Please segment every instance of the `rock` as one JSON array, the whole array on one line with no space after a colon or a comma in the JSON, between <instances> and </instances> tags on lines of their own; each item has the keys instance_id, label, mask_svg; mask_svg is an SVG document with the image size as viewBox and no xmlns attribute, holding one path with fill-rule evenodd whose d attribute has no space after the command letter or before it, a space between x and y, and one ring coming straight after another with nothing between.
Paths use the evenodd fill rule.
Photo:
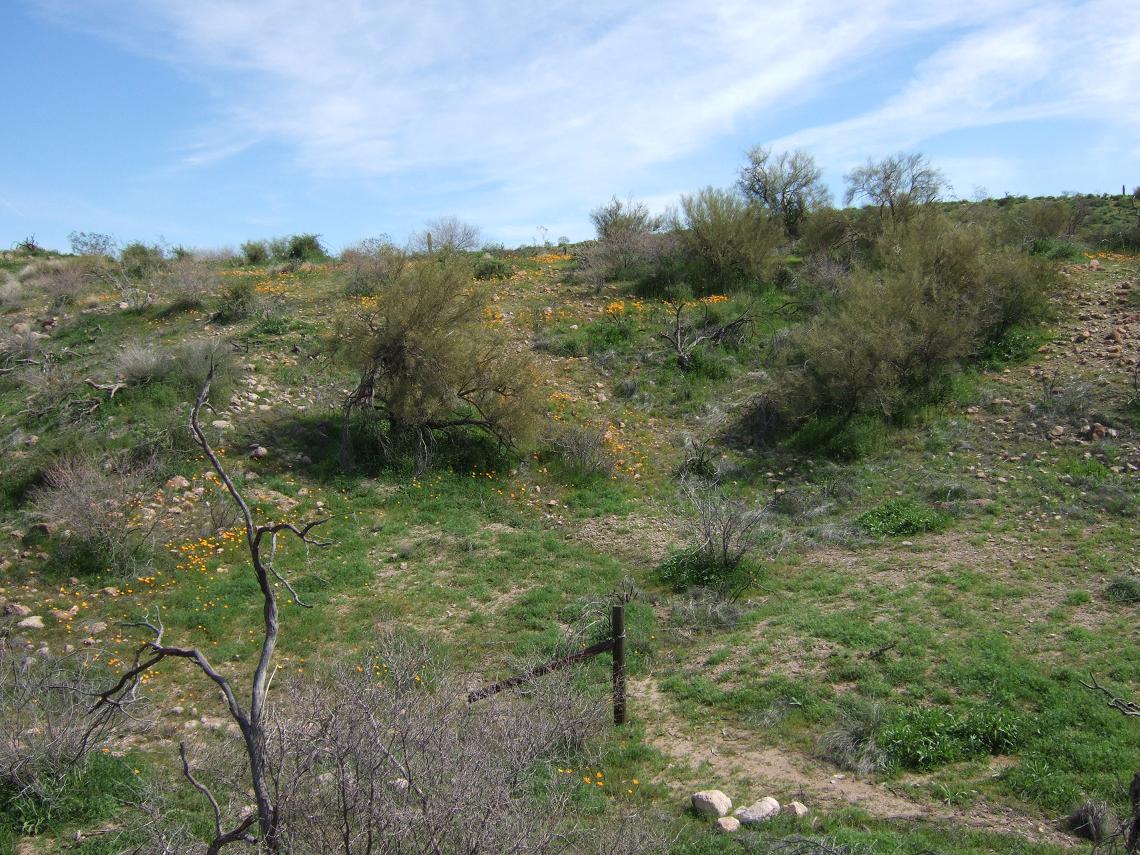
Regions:
<instances>
[{"instance_id":1,"label":"rock","mask_svg":"<svg viewBox=\"0 0 1140 855\"><path fill-rule=\"evenodd\" d=\"M211 426L217 429L222 430L230 428L231 424L230 422L223 419L219 419L211 422Z\"/></svg>"},{"instance_id":2,"label":"rock","mask_svg":"<svg viewBox=\"0 0 1140 855\"><path fill-rule=\"evenodd\" d=\"M765 797L747 808L740 808L734 812L734 816L744 825L754 825L762 823L779 814L780 810L780 803L772 797Z\"/></svg>"},{"instance_id":3,"label":"rock","mask_svg":"<svg viewBox=\"0 0 1140 855\"><path fill-rule=\"evenodd\" d=\"M693 794L691 798L692 807L699 815L713 817L724 817L732 808L732 803L730 798L720 790L705 790Z\"/></svg>"},{"instance_id":4,"label":"rock","mask_svg":"<svg viewBox=\"0 0 1140 855\"><path fill-rule=\"evenodd\" d=\"M16 624L17 628L24 629L43 629L44 627L43 618L37 615L32 615L22 619Z\"/></svg>"},{"instance_id":5,"label":"rock","mask_svg":"<svg viewBox=\"0 0 1140 855\"><path fill-rule=\"evenodd\" d=\"M31 331L31 325L25 322L19 322L12 325L11 328L12 333L19 335L28 335Z\"/></svg>"},{"instance_id":6,"label":"rock","mask_svg":"<svg viewBox=\"0 0 1140 855\"><path fill-rule=\"evenodd\" d=\"M117 588L109 586L103 588L98 591L99 594L106 596L118 596L120 592Z\"/></svg>"},{"instance_id":7,"label":"rock","mask_svg":"<svg viewBox=\"0 0 1140 855\"><path fill-rule=\"evenodd\" d=\"M31 614L31 609L19 603L11 602L4 606L4 615L11 616L26 617Z\"/></svg>"},{"instance_id":8,"label":"rock","mask_svg":"<svg viewBox=\"0 0 1140 855\"><path fill-rule=\"evenodd\" d=\"M1094 270L1101 270L1101 264L1098 259L1092 259L1088 265L1089 269Z\"/></svg>"},{"instance_id":9,"label":"rock","mask_svg":"<svg viewBox=\"0 0 1140 855\"><path fill-rule=\"evenodd\" d=\"M268 456L268 450L260 445L255 445L250 452L249 457L253 459L262 459Z\"/></svg>"},{"instance_id":10,"label":"rock","mask_svg":"<svg viewBox=\"0 0 1140 855\"><path fill-rule=\"evenodd\" d=\"M394 789L398 791L406 791L409 786L409 781L404 778L395 778L387 782Z\"/></svg>"},{"instance_id":11,"label":"rock","mask_svg":"<svg viewBox=\"0 0 1140 855\"><path fill-rule=\"evenodd\" d=\"M805 805L798 801L793 801L793 802L786 804L782 807L782 813L789 814L802 818L808 815L809 811Z\"/></svg>"},{"instance_id":12,"label":"rock","mask_svg":"<svg viewBox=\"0 0 1140 855\"><path fill-rule=\"evenodd\" d=\"M1049 431L1049 435L1054 438L1059 438L1064 435L1065 431L1065 427L1061 425L1056 425Z\"/></svg>"},{"instance_id":13,"label":"rock","mask_svg":"<svg viewBox=\"0 0 1140 855\"><path fill-rule=\"evenodd\" d=\"M107 623L100 621L87 624L87 632L91 635L95 635L106 630L107 628Z\"/></svg>"},{"instance_id":14,"label":"rock","mask_svg":"<svg viewBox=\"0 0 1140 855\"><path fill-rule=\"evenodd\" d=\"M190 481L181 475L170 478L167 482L167 487L173 490L184 490L190 488Z\"/></svg>"},{"instance_id":15,"label":"rock","mask_svg":"<svg viewBox=\"0 0 1140 855\"><path fill-rule=\"evenodd\" d=\"M716 823L718 830L722 833L731 833L735 832L739 829L741 824L739 820L734 817L728 816L723 816L718 819Z\"/></svg>"},{"instance_id":16,"label":"rock","mask_svg":"<svg viewBox=\"0 0 1140 855\"><path fill-rule=\"evenodd\" d=\"M1087 330L1082 330L1073 337L1073 341L1077 343L1084 342L1091 338L1091 333Z\"/></svg>"}]
</instances>

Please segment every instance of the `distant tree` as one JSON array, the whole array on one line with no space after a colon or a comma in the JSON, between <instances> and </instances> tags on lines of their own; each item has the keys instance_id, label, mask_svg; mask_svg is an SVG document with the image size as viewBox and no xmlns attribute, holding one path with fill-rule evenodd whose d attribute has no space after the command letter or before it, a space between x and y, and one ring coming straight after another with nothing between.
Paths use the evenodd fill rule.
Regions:
<instances>
[{"instance_id":1,"label":"distant tree","mask_svg":"<svg viewBox=\"0 0 1140 855\"><path fill-rule=\"evenodd\" d=\"M592 211L590 217L595 227L598 239L602 241L618 239L632 235L646 234L658 231L662 228L662 220L651 215L647 206L643 203L630 200L623 201L614 196L611 201Z\"/></svg>"},{"instance_id":2,"label":"distant tree","mask_svg":"<svg viewBox=\"0 0 1140 855\"><path fill-rule=\"evenodd\" d=\"M410 247L413 251L420 252L448 251L455 252L464 252L476 249L480 242L480 232L478 227L465 222L454 216L438 217L427 222L424 229L411 237Z\"/></svg>"},{"instance_id":3,"label":"distant tree","mask_svg":"<svg viewBox=\"0 0 1140 855\"><path fill-rule=\"evenodd\" d=\"M821 172L811 155L801 150L774 154L770 148L758 146L749 151L747 163L740 170L739 187L748 199L768 209L771 214L781 220L789 236L798 236L799 227L808 211L826 205L830 200L829 192L821 180Z\"/></svg>"},{"instance_id":4,"label":"distant tree","mask_svg":"<svg viewBox=\"0 0 1140 855\"><path fill-rule=\"evenodd\" d=\"M921 153L908 154L898 153L878 161L868 160L867 164L853 170L845 176L848 186L845 196L845 204L851 204L856 198L866 198L882 211L886 209L894 216L905 216L912 207L930 203L938 199L946 184L944 175L930 164Z\"/></svg>"},{"instance_id":5,"label":"distant tree","mask_svg":"<svg viewBox=\"0 0 1140 855\"><path fill-rule=\"evenodd\" d=\"M109 235L99 233L72 231L68 237L72 254L84 256L113 256L116 249L116 241Z\"/></svg>"}]
</instances>

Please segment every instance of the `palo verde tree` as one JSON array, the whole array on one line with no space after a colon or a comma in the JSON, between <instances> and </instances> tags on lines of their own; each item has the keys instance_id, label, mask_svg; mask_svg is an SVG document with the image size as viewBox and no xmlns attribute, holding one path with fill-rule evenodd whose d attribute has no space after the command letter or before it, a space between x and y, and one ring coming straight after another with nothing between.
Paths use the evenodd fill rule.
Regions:
<instances>
[{"instance_id":1,"label":"palo verde tree","mask_svg":"<svg viewBox=\"0 0 1140 855\"><path fill-rule=\"evenodd\" d=\"M760 204L781 221L789 237L798 237L800 225L809 211L827 205L831 196L821 179L821 171L810 154L801 150L776 154L770 148L758 146L748 152L748 162L740 169L739 188L750 201Z\"/></svg>"},{"instance_id":2,"label":"palo verde tree","mask_svg":"<svg viewBox=\"0 0 1140 855\"><path fill-rule=\"evenodd\" d=\"M503 447L517 448L535 436L542 410L536 371L526 347L505 338L488 290L473 280L468 266L454 256L411 263L394 278L377 283L374 301L367 302L356 316L338 327L336 346L342 359L359 372L359 383L346 399L344 410L344 444L347 453L352 417L359 416L371 425L385 455L411 449L420 470L430 462L432 448L441 434L469 430L491 436Z\"/></svg>"},{"instance_id":3,"label":"palo verde tree","mask_svg":"<svg viewBox=\"0 0 1140 855\"><path fill-rule=\"evenodd\" d=\"M279 610L277 584L283 587L297 605L308 608L289 581L274 566L279 534L293 536L307 546L324 546L328 543L314 538L311 532L328 519L317 519L298 526L287 522L264 525L256 525L250 508L210 444L198 420L208 402L213 372L211 368L191 410L190 425L192 435L241 513L250 562L262 598L262 631L260 652L250 680L248 705L242 701L234 681L217 670L204 651L198 648L169 645L159 611L126 626L146 631L151 636L138 647L132 664L113 686L99 693L94 710L122 707L135 699L143 675L168 658L188 660L220 689L228 713L239 728L257 809L228 831L223 828L223 813L213 793L192 773L184 744L179 748L185 777L209 800L214 816L214 836L208 846L207 855L214 855L227 845L239 841L258 842L267 853L280 853L279 819L267 773L267 699L279 632ZM259 829L256 839L250 830L255 823Z\"/></svg>"},{"instance_id":4,"label":"palo verde tree","mask_svg":"<svg viewBox=\"0 0 1140 855\"><path fill-rule=\"evenodd\" d=\"M845 176L848 186L845 196L845 203L849 205L856 199L864 198L879 208L881 213L887 213L896 218L905 218L914 207L928 204L937 200L946 186L946 180L942 173L931 165L922 154L916 153L909 154L899 153L884 158L879 161L870 160L864 165L853 170Z\"/></svg>"}]
</instances>

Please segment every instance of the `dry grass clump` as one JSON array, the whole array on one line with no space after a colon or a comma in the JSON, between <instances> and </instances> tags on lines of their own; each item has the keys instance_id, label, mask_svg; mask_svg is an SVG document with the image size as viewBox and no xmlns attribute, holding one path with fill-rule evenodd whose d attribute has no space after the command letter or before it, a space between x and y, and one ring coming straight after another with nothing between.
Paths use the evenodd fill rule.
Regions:
<instances>
[{"instance_id":1,"label":"dry grass clump","mask_svg":"<svg viewBox=\"0 0 1140 855\"><path fill-rule=\"evenodd\" d=\"M46 293L54 310L71 304L97 279L103 263L102 259L84 257L71 259L51 259L32 263L19 272L19 281L26 286Z\"/></svg>"},{"instance_id":2,"label":"dry grass clump","mask_svg":"<svg viewBox=\"0 0 1140 855\"><path fill-rule=\"evenodd\" d=\"M218 263L209 257L188 254L164 264L155 269L151 277L151 283L160 297L171 302L168 311L183 311L203 308L207 297L216 292L221 286L221 272Z\"/></svg>"},{"instance_id":3,"label":"dry grass clump","mask_svg":"<svg viewBox=\"0 0 1140 855\"><path fill-rule=\"evenodd\" d=\"M0 312L12 311L22 306L24 294L21 284L15 277L5 272L0 280Z\"/></svg>"},{"instance_id":4,"label":"dry grass clump","mask_svg":"<svg viewBox=\"0 0 1140 855\"><path fill-rule=\"evenodd\" d=\"M211 385L211 397L215 402L223 400L232 385L237 372L232 349L227 342L219 339L198 339L171 347L140 345L130 346L120 352L115 361L116 375L130 386L139 386L151 383L170 383L189 396L197 393L204 383L211 366L214 370L214 378Z\"/></svg>"},{"instance_id":5,"label":"dry grass clump","mask_svg":"<svg viewBox=\"0 0 1140 855\"><path fill-rule=\"evenodd\" d=\"M887 754L878 742L879 735L885 725L886 715L882 705L871 703L851 706L843 711L835 728L823 734L818 743L818 750L823 757L841 768L863 774L870 774L881 771L886 767L888 759Z\"/></svg>"}]
</instances>

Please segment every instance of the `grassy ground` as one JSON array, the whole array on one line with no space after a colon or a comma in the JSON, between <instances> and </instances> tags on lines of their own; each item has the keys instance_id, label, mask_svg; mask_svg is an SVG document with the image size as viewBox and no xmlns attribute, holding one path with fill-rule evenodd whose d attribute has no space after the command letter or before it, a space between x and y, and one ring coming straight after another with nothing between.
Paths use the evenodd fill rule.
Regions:
<instances>
[{"instance_id":1,"label":"grassy ground","mask_svg":"<svg viewBox=\"0 0 1140 855\"><path fill-rule=\"evenodd\" d=\"M750 447L732 437L733 413L794 315L775 297L714 299L689 309L723 321L749 311L752 333L738 344L709 347L686 372L659 333L668 329L670 307L630 296L619 284L596 290L567 279L567 255L513 255L511 278L497 282L492 323L537 348L554 423L596 425L616 463L613 474L578 475L548 450L512 460L480 447L441 448L430 474L340 463L337 405L354 378L329 358L322 337L353 304L335 264L305 265L288 275L238 267L222 279L254 281L262 309L230 325L209 322L216 293L200 309L123 311L114 295L94 295L53 311L37 293L4 314L5 325L59 318L43 343L50 360L0 379L0 520L3 524L1 597L44 616L46 629L16 632L32 649L94 642L112 669L128 657L135 639L117 624L160 606L170 639L201 646L238 682L247 671L260 612L232 517L186 433L188 390L171 381L106 393L82 382L110 382L115 354L140 340L167 345L219 335L237 343L239 369L212 436L262 521L328 516L326 550L286 548L280 559L312 609L284 606L280 665L299 675L367 645L379 628L412 627L443 643L473 686L560 651L568 629L583 626L628 578L638 590L629 619L633 722L608 745L604 769L619 799L678 815L690 791L716 785L744 804L768 795L807 802L813 816L783 831L816 831L882 851L1019 852L1078 846L1059 820L1087 797L1123 806L1140 749L1140 730L1081 684L1092 674L1127 697L1140 694L1136 604L1114 596L1122 578L1135 578L1138 441L1135 372L1140 260L1116 254L1062 263L1066 285L1053 328L1025 331L982 370L960 376L944 403L917 412L907 426L866 425L852 455ZM156 488L138 497L138 520L154 527L154 564L131 575L86 574L59 561L24 510L46 462L66 454L106 455L142 445L162 450ZM693 445L703 445L732 492L767 509L770 536L734 627L696 621L656 574L662 557L685 544L676 474ZM207 687L178 663L164 663L145 685L164 714L158 729L123 756L139 775L173 775L173 741L189 728L224 728L221 709ZM843 769L820 754L819 738L875 703L891 745L886 769L865 775ZM101 851L63 842L73 829L115 819L113 808L67 818L36 839L38 851ZM737 851L694 820L683 819L678 852ZM269 449L264 460L247 457L252 443Z\"/></svg>"}]
</instances>

